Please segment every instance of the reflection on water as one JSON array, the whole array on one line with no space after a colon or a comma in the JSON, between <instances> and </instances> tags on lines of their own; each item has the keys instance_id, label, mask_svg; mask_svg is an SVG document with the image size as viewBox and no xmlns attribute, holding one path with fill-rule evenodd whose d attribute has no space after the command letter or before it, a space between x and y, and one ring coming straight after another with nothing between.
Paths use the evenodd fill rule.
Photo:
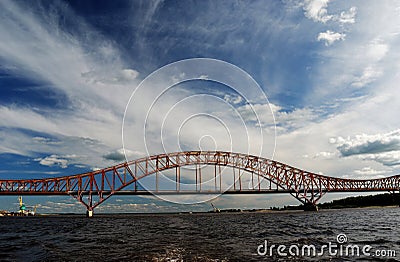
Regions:
<instances>
[{"instance_id":1,"label":"reflection on water","mask_svg":"<svg viewBox=\"0 0 400 262\"><path fill-rule=\"evenodd\" d=\"M375 249L389 249L398 251L397 257L390 259L395 262L400 256L400 231L398 227L400 220L400 208L378 208L374 209L331 210L318 212L236 213L135 215L97 215L90 219L78 216L28 217L0 217L0 261L101 261L105 260L152 261L280 261L322 261L388 261L388 258L368 257L345 257L329 256L329 252L322 257L286 257L278 256L275 251L272 257L257 255L257 247L266 240L272 245L313 245L319 247L330 242L336 242L336 236L341 233L346 234L349 244L360 245L370 245Z\"/></svg>"}]
</instances>

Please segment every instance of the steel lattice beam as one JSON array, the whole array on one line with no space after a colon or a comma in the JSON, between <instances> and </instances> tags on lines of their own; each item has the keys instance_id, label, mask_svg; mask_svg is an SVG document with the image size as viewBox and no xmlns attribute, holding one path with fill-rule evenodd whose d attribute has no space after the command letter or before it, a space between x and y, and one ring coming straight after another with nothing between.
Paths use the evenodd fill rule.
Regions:
<instances>
[{"instance_id":1,"label":"steel lattice beam","mask_svg":"<svg viewBox=\"0 0 400 262\"><path fill-rule=\"evenodd\" d=\"M215 194L223 193L227 194L268 193L290 193L304 204L316 205L317 201L327 192L353 192L376 191L398 191L400 187L400 175L377 179L363 180L345 179L325 176L309 172L272 160L255 156L238 153L215 151L188 151L150 156L99 170L77 175L43 179L5 180L0 180L0 195L71 195L85 205L88 210L92 210L111 196L115 194L151 194L144 190L138 190L137 183L141 180L152 175L156 176L155 188L158 194ZM202 191L201 184L201 168L197 174L198 168L203 165L215 165L215 176L217 176L217 169L219 169L219 188L215 179L215 191ZM186 166L196 166L196 190L182 190L180 168ZM175 180L176 186L174 190L159 190L158 173L172 169L175 173ZM232 167L233 186L226 190L222 190L221 167ZM243 189L241 180L244 171L251 173L252 189ZM269 188L262 187L260 179L269 181ZM134 189L126 190L130 185L134 185ZM275 184L275 190L270 186Z\"/></svg>"}]
</instances>

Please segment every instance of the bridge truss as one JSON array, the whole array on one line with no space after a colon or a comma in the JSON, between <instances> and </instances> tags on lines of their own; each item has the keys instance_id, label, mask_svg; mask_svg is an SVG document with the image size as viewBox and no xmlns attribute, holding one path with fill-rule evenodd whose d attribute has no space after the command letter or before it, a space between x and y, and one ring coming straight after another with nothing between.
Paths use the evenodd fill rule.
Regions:
<instances>
[{"instance_id":1,"label":"bridge truss","mask_svg":"<svg viewBox=\"0 0 400 262\"><path fill-rule=\"evenodd\" d=\"M0 180L0 195L68 195L72 196L85 206L88 212L92 213L95 208L113 195L120 194L140 195L153 194L157 195L170 194L176 195L183 194L248 194L271 193L290 193L305 205L316 207L318 201L326 192L400 191L400 175L377 179L361 180L337 178L312 173L270 159L239 153L215 151L187 151L150 156L99 170L77 175L42 179Z\"/></svg>"}]
</instances>

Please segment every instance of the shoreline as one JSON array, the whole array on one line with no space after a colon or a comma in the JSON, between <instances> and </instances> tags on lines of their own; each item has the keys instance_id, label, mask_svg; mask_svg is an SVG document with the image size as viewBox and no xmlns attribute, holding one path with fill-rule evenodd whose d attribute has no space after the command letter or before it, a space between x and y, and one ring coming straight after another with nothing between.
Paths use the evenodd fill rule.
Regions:
<instances>
[{"instance_id":1,"label":"shoreline","mask_svg":"<svg viewBox=\"0 0 400 262\"><path fill-rule=\"evenodd\" d=\"M239 210L233 211L229 210L221 210L220 212L208 211L199 211L171 212L162 212L154 213L148 212L144 213L136 212L110 213L95 213L95 217L114 216L127 216L134 215L141 216L174 215L213 215L236 214L258 214L265 213L263 214L296 213L309 212L311 211L297 210L279 210L261 209ZM74 217L85 217L85 213L43 213L41 214L37 214L34 216L20 216L3 214L1 217L62 217L60 216L67 217L69 216ZM331 211L346 210L376 209L395 208L400 208L396 205L391 205L389 206L378 206L356 207L350 207L326 209L320 209L319 211L311 212L314 213Z\"/></svg>"}]
</instances>

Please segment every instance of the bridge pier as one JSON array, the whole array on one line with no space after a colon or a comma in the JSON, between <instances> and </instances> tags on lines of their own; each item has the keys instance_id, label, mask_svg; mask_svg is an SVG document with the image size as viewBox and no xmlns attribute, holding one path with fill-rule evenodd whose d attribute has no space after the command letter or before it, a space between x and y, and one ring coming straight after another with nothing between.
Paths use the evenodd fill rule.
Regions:
<instances>
[{"instance_id":1,"label":"bridge pier","mask_svg":"<svg viewBox=\"0 0 400 262\"><path fill-rule=\"evenodd\" d=\"M309 203L305 203L303 206L303 210L306 211L318 211L318 206L315 204Z\"/></svg>"},{"instance_id":2,"label":"bridge pier","mask_svg":"<svg viewBox=\"0 0 400 262\"><path fill-rule=\"evenodd\" d=\"M395 189L394 191L388 191L392 197L392 201L394 205L398 205L399 208L400 206L400 190L399 193L396 193Z\"/></svg>"},{"instance_id":3,"label":"bridge pier","mask_svg":"<svg viewBox=\"0 0 400 262\"><path fill-rule=\"evenodd\" d=\"M93 210L87 210L86 213L86 217L90 218L93 217Z\"/></svg>"}]
</instances>

